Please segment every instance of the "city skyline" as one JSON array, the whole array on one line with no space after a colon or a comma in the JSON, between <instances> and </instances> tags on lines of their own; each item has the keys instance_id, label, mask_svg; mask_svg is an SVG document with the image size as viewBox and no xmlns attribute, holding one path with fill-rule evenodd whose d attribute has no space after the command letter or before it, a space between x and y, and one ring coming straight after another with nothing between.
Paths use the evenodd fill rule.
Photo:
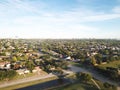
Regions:
<instances>
[{"instance_id":1,"label":"city skyline","mask_svg":"<svg viewBox=\"0 0 120 90\"><path fill-rule=\"evenodd\" d=\"M120 39L120 11L120 0L70 0L1 0L0 3L0 38L43 38L60 39L64 38L68 39L75 38L91 38Z\"/></svg>"}]
</instances>

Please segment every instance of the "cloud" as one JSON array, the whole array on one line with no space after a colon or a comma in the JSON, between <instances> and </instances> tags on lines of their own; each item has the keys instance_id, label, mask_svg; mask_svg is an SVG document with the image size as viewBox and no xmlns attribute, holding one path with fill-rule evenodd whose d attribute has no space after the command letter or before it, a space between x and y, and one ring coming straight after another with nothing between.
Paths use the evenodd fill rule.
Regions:
<instances>
[{"instance_id":1,"label":"cloud","mask_svg":"<svg viewBox=\"0 0 120 90\"><path fill-rule=\"evenodd\" d=\"M120 14L120 6L117 6L113 8L113 12L118 13Z\"/></svg>"},{"instance_id":2,"label":"cloud","mask_svg":"<svg viewBox=\"0 0 120 90\"><path fill-rule=\"evenodd\" d=\"M35 0L40 2L38 3L34 2L36 1L28 0L5 0L5 2L2 2L0 5L0 16L1 16L5 17L0 19L1 27L1 31L2 29L11 33L10 30L11 31L16 33L10 35L12 36L10 37L14 37L14 35L17 35L23 37L37 37L35 38L41 37L39 38L44 37L42 38L48 37L55 38L55 37L59 38L82 37L97 37L98 34L95 35L95 33L100 31L100 27L93 26L89 26L84 23L90 23L94 22L98 23L106 21L120 18L120 14L118 13L119 9L117 8L118 7L114 8L114 12L110 13L103 11L97 11L92 9L81 7L74 7L70 9L66 9L62 11L60 11L52 10L51 7L48 9L46 9L46 7L50 7L46 5L49 5L45 3L40 0ZM5 36L10 36L7 32ZM91 0L94 1L96 0ZM82 0L78 0L80 1ZM2 36L1 34L0 36Z\"/></svg>"},{"instance_id":3,"label":"cloud","mask_svg":"<svg viewBox=\"0 0 120 90\"><path fill-rule=\"evenodd\" d=\"M49 25L45 26L47 25L40 25L38 26L34 25L30 27L28 26L26 26L22 27L24 26L17 28L19 27L6 27L6 28L2 34L0 32L0 36L5 37L13 37L18 36L19 38L23 37L21 38L73 38L88 37L92 36L91 37L95 34L93 34L96 30L95 28L82 25L72 25L66 26L66 25L61 27L58 25L54 25L54 29L53 26ZM8 33L8 31L11 31L15 33ZM95 30L95 31L93 30L94 28Z\"/></svg>"},{"instance_id":4,"label":"cloud","mask_svg":"<svg viewBox=\"0 0 120 90\"><path fill-rule=\"evenodd\" d=\"M0 2L0 10L4 12L0 12L3 13L5 15L12 14L10 15L15 15L13 14L18 15L23 15L27 13L29 14L29 13L33 14L31 13L37 14L41 14L41 8L42 10L45 6L45 3L40 2L38 3L31 2L26 0L7 0ZM39 4L39 8L38 10L38 6Z\"/></svg>"},{"instance_id":5,"label":"cloud","mask_svg":"<svg viewBox=\"0 0 120 90\"><path fill-rule=\"evenodd\" d=\"M16 18L13 20L14 23L19 24L29 25L29 24L33 25L32 24L42 23L41 22L45 24L49 24L52 25L50 24L57 25L55 24L61 25L76 24L80 23L78 24L80 24L84 22L97 22L101 21L101 22L103 21L115 19L120 18L120 14L112 13L114 14L103 14L105 13L96 14L93 12L88 13L87 11L88 14L76 12L66 12L68 13L64 13L61 15L62 14L51 13L47 13L47 16L46 13L42 13L44 14L41 16L27 16Z\"/></svg>"},{"instance_id":6,"label":"cloud","mask_svg":"<svg viewBox=\"0 0 120 90\"><path fill-rule=\"evenodd\" d=\"M100 14L102 15L98 15L88 16L83 18L83 21L89 22L100 21L110 20L118 18L120 18L120 14Z\"/></svg>"},{"instance_id":7,"label":"cloud","mask_svg":"<svg viewBox=\"0 0 120 90\"><path fill-rule=\"evenodd\" d=\"M27 22L28 23L32 22L37 21L37 22L42 20L48 22L63 23L76 22L74 23L89 22L102 21L114 19L119 18L119 14L118 14L120 7L116 7L112 10L114 10L114 13L107 13L100 11L96 11L89 9L83 8L81 7L73 8L70 10L66 10L62 12L55 11L53 12L47 10L47 11L43 8L47 7L44 2L39 2L39 8L37 7L37 3L29 2L31 1L27 2L22 0L6 0L6 2L4 2L0 8L3 8L3 16L5 15L9 16L7 15L11 14L11 16L15 16L13 21L20 23L20 22L24 24L25 23ZM83 2L83 0L78 0L79 2ZM33 14L32 16L31 18L31 14ZM91 0L93 1L95 0ZM9 11L8 9L9 7ZM26 15L27 13L27 17ZM18 18L17 16L18 14ZM17 21L16 19L17 17Z\"/></svg>"}]
</instances>

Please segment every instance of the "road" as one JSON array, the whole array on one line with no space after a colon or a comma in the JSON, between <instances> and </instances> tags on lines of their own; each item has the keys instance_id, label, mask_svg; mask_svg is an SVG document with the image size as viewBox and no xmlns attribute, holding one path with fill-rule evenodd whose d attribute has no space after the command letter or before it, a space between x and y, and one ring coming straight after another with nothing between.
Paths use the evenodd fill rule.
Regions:
<instances>
[{"instance_id":1,"label":"road","mask_svg":"<svg viewBox=\"0 0 120 90\"><path fill-rule=\"evenodd\" d=\"M120 90L120 85L117 83L113 81L108 79L109 78L103 77L103 76L99 74L95 71L91 69L87 69L75 66L71 65L69 65L69 69L70 68L72 72L84 72L89 73L95 78L103 82L107 82L114 85L118 86L118 90Z\"/></svg>"},{"instance_id":2,"label":"road","mask_svg":"<svg viewBox=\"0 0 120 90\"><path fill-rule=\"evenodd\" d=\"M7 82L3 82L5 83L0 84L0 88L10 86L19 84L23 83L32 82L30 81L35 81L48 78L50 77L54 77L56 75L50 74L43 76L39 75L35 75L35 76L22 79L9 81Z\"/></svg>"}]
</instances>

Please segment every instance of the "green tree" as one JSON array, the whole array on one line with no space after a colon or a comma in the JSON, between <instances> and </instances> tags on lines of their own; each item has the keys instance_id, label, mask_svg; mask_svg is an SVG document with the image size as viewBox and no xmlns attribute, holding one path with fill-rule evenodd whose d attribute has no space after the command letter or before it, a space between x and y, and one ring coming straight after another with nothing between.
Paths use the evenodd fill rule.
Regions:
<instances>
[{"instance_id":1,"label":"green tree","mask_svg":"<svg viewBox=\"0 0 120 90\"><path fill-rule=\"evenodd\" d=\"M106 82L103 84L105 88L105 90L117 90L117 87Z\"/></svg>"},{"instance_id":2,"label":"green tree","mask_svg":"<svg viewBox=\"0 0 120 90\"><path fill-rule=\"evenodd\" d=\"M11 79L17 75L16 71L12 70L7 70L9 71L0 71L0 80L2 80L6 79L7 80Z\"/></svg>"},{"instance_id":3,"label":"green tree","mask_svg":"<svg viewBox=\"0 0 120 90\"><path fill-rule=\"evenodd\" d=\"M102 62L102 54L96 54L95 57L96 61L97 59L98 64L101 64Z\"/></svg>"},{"instance_id":4,"label":"green tree","mask_svg":"<svg viewBox=\"0 0 120 90\"><path fill-rule=\"evenodd\" d=\"M17 60L16 56L14 56L13 55L12 60L16 62Z\"/></svg>"},{"instance_id":5,"label":"green tree","mask_svg":"<svg viewBox=\"0 0 120 90\"><path fill-rule=\"evenodd\" d=\"M92 78L91 74L85 73L76 73L77 80L78 78L79 80L87 82L91 80Z\"/></svg>"},{"instance_id":6,"label":"green tree","mask_svg":"<svg viewBox=\"0 0 120 90\"><path fill-rule=\"evenodd\" d=\"M33 62L31 61L26 61L25 66L26 66L28 70L30 70L31 73L34 68L35 67Z\"/></svg>"}]
</instances>

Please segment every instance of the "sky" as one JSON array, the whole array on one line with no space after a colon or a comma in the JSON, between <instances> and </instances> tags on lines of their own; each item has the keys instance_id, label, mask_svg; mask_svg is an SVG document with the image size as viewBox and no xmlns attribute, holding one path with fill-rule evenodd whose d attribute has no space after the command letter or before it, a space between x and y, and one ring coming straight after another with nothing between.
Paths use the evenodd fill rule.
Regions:
<instances>
[{"instance_id":1,"label":"sky","mask_svg":"<svg viewBox=\"0 0 120 90\"><path fill-rule=\"evenodd\" d=\"M0 38L37 38L44 39L48 38L55 39L64 39L87 38L91 38L120 39L120 0L0 0Z\"/></svg>"}]
</instances>

